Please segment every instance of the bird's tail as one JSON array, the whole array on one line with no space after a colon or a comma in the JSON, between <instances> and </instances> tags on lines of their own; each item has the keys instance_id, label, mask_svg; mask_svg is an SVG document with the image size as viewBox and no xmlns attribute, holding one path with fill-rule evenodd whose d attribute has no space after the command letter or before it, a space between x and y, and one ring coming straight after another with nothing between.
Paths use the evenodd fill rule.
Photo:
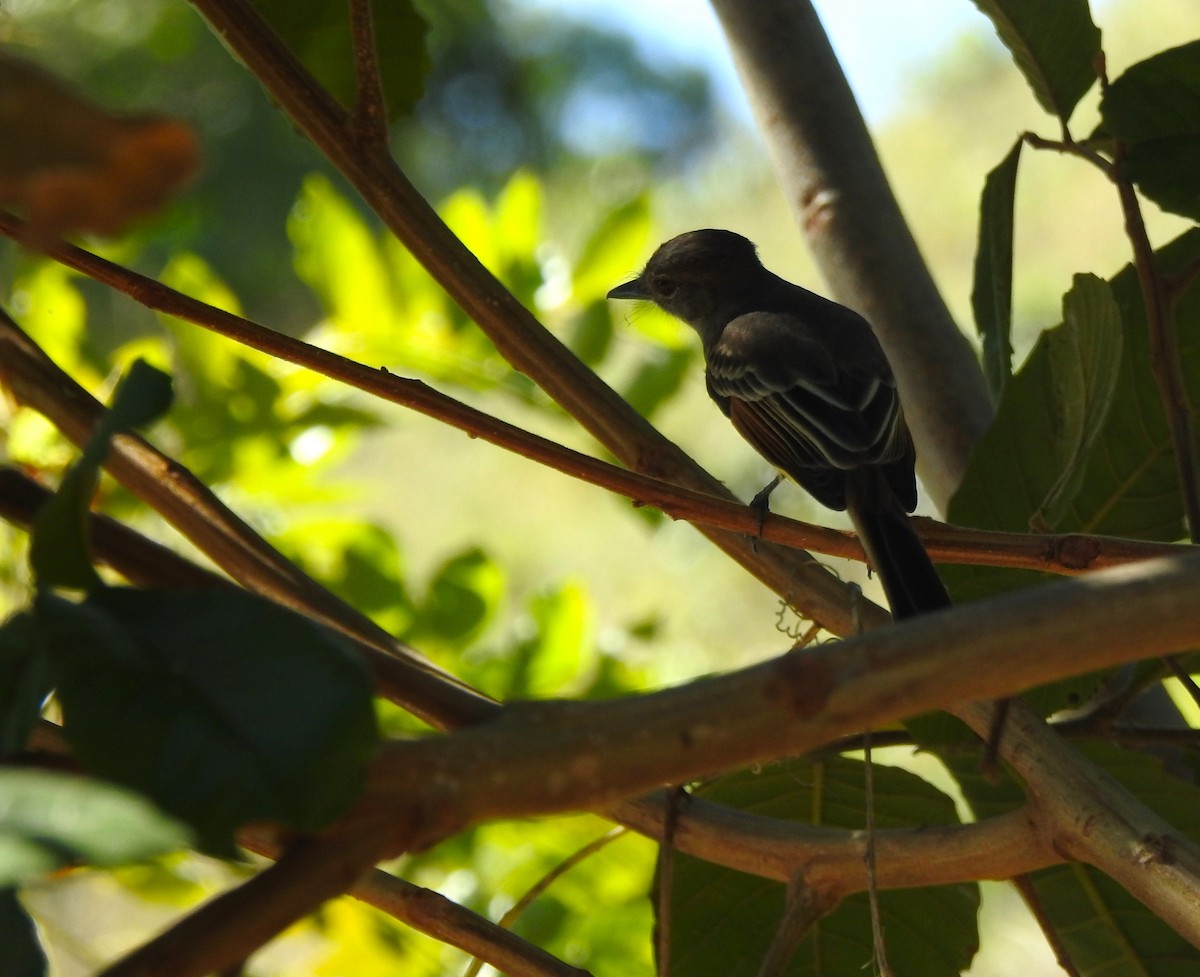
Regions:
<instances>
[{"instance_id":1,"label":"bird's tail","mask_svg":"<svg viewBox=\"0 0 1200 977\"><path fill-rule=\"evenodd\" d=\"M901 620L952 606L949 595L901 503L882 479L872 479L870 483L848 490L847 507L871 567L878 575L889 602L894 619Z\"/></svg>"}]
</instances>

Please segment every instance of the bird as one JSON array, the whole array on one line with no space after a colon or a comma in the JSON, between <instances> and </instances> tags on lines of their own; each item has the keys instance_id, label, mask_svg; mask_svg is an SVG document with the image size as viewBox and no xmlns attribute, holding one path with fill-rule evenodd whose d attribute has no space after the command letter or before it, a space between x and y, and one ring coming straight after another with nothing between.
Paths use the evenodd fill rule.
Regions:
<instances>
[{"instance_id":1,"label":"bird","mask_svg":"<svg viewBox=\"0 0 1200 977\"><path fill-rule=\"evenodd\" d=\"M914 447L891 367L869 323L859 313L776 275L762 265L753 242L733 231L708 228L680 234L660 246L637 277L608 291L608 298L647 300L693 327L703 347L707 392L743 438L768 461L829 509L847 511L873 571L878 575L895 620L905 619L951 606L949 595L908 516L917 504ZM764 506L774 482L756 499Z\"/></svg>"}]
</instances>

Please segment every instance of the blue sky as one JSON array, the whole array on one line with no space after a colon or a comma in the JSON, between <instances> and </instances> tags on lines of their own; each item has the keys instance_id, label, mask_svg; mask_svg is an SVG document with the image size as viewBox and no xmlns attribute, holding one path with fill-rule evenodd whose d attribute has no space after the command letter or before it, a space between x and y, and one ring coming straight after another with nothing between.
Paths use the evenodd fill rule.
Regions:
<instances>
[{"instance_id":1,"label":"blue sky","mask_svg":"<svg viewBox=\"0 0 1200 977\"><path fill-rule=\"evenodd\" d=\"M817 0L815 5L868 120L879 123L891 111L904 90L903 79L910 70L959 35L972 31L990 36L991 25L968 0ZM654 55L706 66L713 74L726 101L738 111L745 111L744 102L719 26L707 0L511 0L516 5L559 10L596 23L628 31Z\"/></svg>"}]
</instances>

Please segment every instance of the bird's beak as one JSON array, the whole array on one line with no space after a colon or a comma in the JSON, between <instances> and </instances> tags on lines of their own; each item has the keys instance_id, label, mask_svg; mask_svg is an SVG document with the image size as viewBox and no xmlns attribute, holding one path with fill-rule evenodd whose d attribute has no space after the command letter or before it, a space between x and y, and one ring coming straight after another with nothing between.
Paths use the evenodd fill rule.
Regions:
<instances>
[{"instance_id":1,"label":"bird's beak","mask_svg":"<svg viewBox=\"0 0 1200 977\"><path fill-rule=\"evenodd\" d=\"M612 299L647 300L651 298L640 277L615 287L607 293L607 298Z\"/></svg>"}]
</instances>

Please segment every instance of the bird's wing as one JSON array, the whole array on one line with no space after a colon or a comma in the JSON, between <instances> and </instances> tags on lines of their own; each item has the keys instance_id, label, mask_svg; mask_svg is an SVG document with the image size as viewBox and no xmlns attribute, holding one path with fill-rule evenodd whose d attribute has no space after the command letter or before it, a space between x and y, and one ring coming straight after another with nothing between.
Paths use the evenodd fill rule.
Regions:
<instances>
[{"instance_id":1,"label":"bird's wing","mask_svg":"<svg viewBox=\"0 0 1200 977\"><path fill-rule=\"evenodd\" d=\"M883 465L906 456L913 449L901 415L894 379L865 322L858 320L867 331L865 355L834 356L838 349L794 314L755 312L733 319L708 353L708 383L713 395L728 399L729 415L742 433L770 460L809 486L797 469L830 468L845 471L865 465Z\"/></svg>"}]
</instances>

